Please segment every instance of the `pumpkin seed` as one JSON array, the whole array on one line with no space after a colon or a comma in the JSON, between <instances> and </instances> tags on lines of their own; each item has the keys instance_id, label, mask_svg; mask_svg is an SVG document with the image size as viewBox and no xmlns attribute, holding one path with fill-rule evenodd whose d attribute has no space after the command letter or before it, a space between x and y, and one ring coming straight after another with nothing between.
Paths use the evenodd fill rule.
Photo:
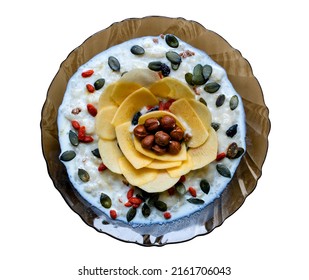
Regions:
<instances>
[{"instance_id":1,"label":"pumpkin seed","mask_svg":"<svg viewBox=\"0 0 309 280\"><path fill-rule=\"evenodd\" d=\"M178 39L173 35L172 34L169 34L165 35L165 40L168 45L173 48L177 48L179 45Z\"/></svg>"},{"instance_id":2,"label":"pumpkin seed","mask_svg":"<svg viewBox=\"0 0 309 280\"><path fill-rule=\"evenodd\" d=\"M132 207L128 210L128 211L126 215L127 221L129 222L134 219L135 215L136 217L136 212L137 212L136 208Z\"/></svg>"},{"instance_id":3,"label":"pumpkin seed","mask_svg":"<svg viewBox=\"0 0 309 280\"><path fill-rule=\"evenodd\" d=\"M158 200L154 202L154 205L157 210L158 208L158 210L163 212L167 210L167 206L165 202Z\"/></svg>"},{"instance_id":4,"label":"pumpkin seed","mask_svg":"<svg viewBox=\"0 0 309 280\"><path fill-rule=\"evenodd\" d=\"M101 193L100 198L100 202L103 207L108 209L109 208L112 206L112 202L110 197L106 194L105 193Z\"/></svg>"},{"instance_id":5,"label":"pumpkin seed","mask_svg":"<svg viewBox=\"0 0 309 280\"><path fill-rule=\"evenodd\" d=\"M151 213L151 210L149 206L145 203L144 203L142 207L142 213L145 218L149 217Z\"/></svg>"},{"instance_id":6,"label":"pumpkin seed","mask_svg":"<svg viewBox=\"0 0 309 280\"><path fill-rule=\"evenodd\" d=\"M135 45L131 47L131 50L130 50L132 54L137 55L143 55L145 52L144 48L138 45Z\"/></svg>"},{"instance_id":7,"label":"pumpkin seed","mask_svg":"<svg viewBox=\"0 0 309 280\"><path fill-rule=\"evenodd\" d=\"M188 84L192 86L194 85L192 81L193 75L193 74L188 72L188 73L185 74L185 79Z\"/></svg>"},{"instance_id":8,"label":"pumpkin seed","mask_svg":"<svg viewBox=\"0 0 309 280\"><path fill-rule=\"evenodd\" d=\"M71 150L70 150L63 152L60 157L60 160L65 161L69 161L75 158L76 154L75 151Z\"/></svg>"},{"instance_id":9,"label":"pumpkin seed","mask_svg":"<svg viewBox=\"0 0 309 280\"><path fill-rule=\"evenodd\" d=\"M70 142L73 146L77 146L79 145L79 141L78 136L74 131L70 130L69 134L69 138Z\"/></svg>"},{"instance_id":10,"label":"pumpkin seed","mask_svg":"<svg viewBox=\"0 0 309 280\"><path fill-rule=\"evenodd\" d=\"M212 67L209 65L204 65L202 71L202 73L206 81L208 80L212 73Z\"/></svg>"},{"instance_id":11,"label":"pumpkin seed","mask_svg":"<svg viewBox=\"0 0 309 280\"><path fill-rule=\"evenodd\" d=\"M213 123L212 121L211 126L216 132L220 127L220 123L214 122Z\"/></svg>"},{"instance_id":12,"label":"pumpkin seed","mask_svg":"<svg viewBox=\"0 0 309 280\"><path fill-rule=\"evenodd\" d=\"M171 63L171 67L174 71L178 70L178 69L180 65L181 64L177 64Z\"/></svg>"},{"instance_id":13,"label":"pumpkin seed","mask_svg":"<svg viewBox=\"0 0 309 280\"><path fill-rule=\"evenodd\" d=\"M153 206L156 201L158 201L159 197L160 194L158 193L153 193L149 195L151 196L150 197L148 201L148 205Z\"/></svg>"},{"instance_id":14,"label":"pumpkin seed","mask_svg":"<svg viewBox=\"0 0 309 280\"><path fill-rule=\"evenodd\" d=\"M120 64L117 58L113 56L110 56L108 59L108 64L110 68L114 71L119 71L120 69Z\"/></svg>"},{"instance_id":15,"label":"pumpkin seed","mask_svg":"<svg viewBox=\"0 0 309 280\"><path fill-rule=\"evenodd\" d=\"M217 163L216 168L220 175L222 175L224 177L231 178L231 174L229 169L223 164L218 164Z\"/></svg>"},{"instance_id":16,"label":"pumpkin seed","mask_svg":"<svg viewBox=\"0 0 309 280\"><path fill-rule=\"evenodd\" d=\"M223 104L225 100L225 95L224 94L220 94L217 99L216 101L216 105L217 107L221 107Z\"/></svg>"},{"instance_id":17,"label":"pumpkin seed","mask_svg":"<svg viewBox=\"0 0 309 280\"><path fill-rule=\"evenodd\" d=\"M166 53L166 57L171 63L176 64L180 64L182 60L180 55L174 51L169 51Z\"/></svg>"},{"instance_id":18,"label":"pumpkin seed","mask_svg":"<svg viewBox=\"0 0 309 280\"><path fill-rule=\"evenodd\" d=\"M192 81L193 84L196 85L202 85L206 83L206 80L205 80L203 75L201 74L193 74Z\"/></svg>"},{"instance_id":19,"label":"pumpkin seed","mask_svg":"<svg viewBox=\"0 0 309 280\"><path fill-rule=\"evenodd\" d=\"M161 69L162 62L160 61L153 61L149 63L148 66L149 69L155 71L160 71Z\"/></svg>"},{"instance_id":20,"label":"pumpkin seed","mask_svg":"<svg viewBox=\"0 0 309 280\"><path fill-rule=\"evenodd\" d=\"M180 195L184 195L186 193L186 189L183 183L182 182L178 182L175 184L175 188L176 190Z\"/></svg>"},{"instance_id":21,"label":"pumpkin seed","mask_svg":"<svg viewBox=\"0 0 309 280\"><path fill-rule=\"evenodd\" d=\"M188 199L187 200L187 201L193 204L198 204L196 205L204 204L204 200L197 198L190 198Z\"/></svg>"},{"instance_id":22,"label":"pumpkin seed","mask_svg":"<svg viewBox=\"0 0 309 280\"><path fill-rule=\"evenodd\" d=\"M238 152L238 147L237 143L234 142L230 144L227 149L226 156L226 157L230 159L234 159L236 156Z\"/></svg>"},{"instance_id":23,"label":"pumpkin seed","mask_svg":"<svg viewBox=\"0 0 309 280\"><path fill-rule=\"evenodd\" d=\"M218 83L214 82L210 82L206 84L204 88L205 91L209 93L214 93L218 91L220 87L220 85Z\"/></svg>"},{"instance_id":24,"label":"pumpkin seed","mask_svg":"<svg viewBox=\"0 0 309 280\"><path fill-rule=\"evenodd\" d=\"M97 148L91 151L94 156L100 159L101 159L100 152L99 154L99 149Z\"/></svg>"},{"instance_id":25,"label":"pumpkin seed","mask_svg":"<svg viewBox=\"0 0 309 280\"><path fill-rule=\"evenodd\" d=\"M193 71L193 75L203 75L203 66L200 64L198 64L194 67Z\"/></svg>"},{"instance_id":26,"label":"pumpkin seed","mask_svg":"<svg viewBox=\"0 0 309 280\"><path fill-rule=\"evenodd\" d=\"M90 179L90 177L87 171L83 169L78 169L78 175L81 180L81 181L86 182L88 182Z\"/></svg>"},{"instance_id":27,"label":"pumpkin seed","mask_svg":"<svg viewBox=\"0 0 309 280\"><path fill-rule=\"evenodd\" d=\"M133 126L134 125L137 125L138 123L138 121L141 115L142 115L141 112L137 112L133 117L131 122Z\"/></svg>"},{"instance_id":28,"label":"pumpkin seed","mask_svg":"<svg viewBox=\"0 0 309 280\"><path fill-rule=\"evenodd\" d=\"M226 132L226 134L227 136L232 138L237 132L237 130L238 124L235 124L231 126Z\"/></svg>"},{"instance_id":29,"label":"pumpkin seed","mask_svg":"<svg viewBox=\"0 0 309 280\"><path fill-rule=\"evenodd\" d=\"M230 105L230 109L232 110L236 109L239 103L239 100L237 95L235 95L231 97L229 105Z\"/></svg>"},{"instance_id":30,"label":"pumpkin seed","mask_svg":"<svg viewBox=\"0 0 309 280\"><path fill-rule=\"evenodd\" d=\"M205 99L201 97L199 99L200 102L206 106L207 106L207 103Z\"/></svg>"},{"instance_id":31,"label":"pumpkin seed","mask_svg":"<svg viewBox=\"0 0 309 280\"><path fill-rule=\"evenodd\" d=\"M209 182L205 179L202 179L200 182L200 187L203 192L207 194L208 194L210 190L210 186Z\"/></svg>"},{"instance_id":32,"label":"pumpkin seed","mask_svg":"<svg viewBox=\"0 0 309 280\"><path fill-rule=\"evenodd\" d=\"M99 79L94 82L94 86L96 90L97 90L101 89L104 85L105 83L105 79L103 78L101 78Z\"/></svg>"},{"instance_id":33,"label":"pumpkin seed","mask_svg":"<svg viewBox=\"0 0 309 280\"><path fill-rule=\"evenodd\" d=\"M244 153L244 149L242 147L238 147L238 151L235 157L234 158L234 159L238 158Z\"/></svg>"}]
</instances>

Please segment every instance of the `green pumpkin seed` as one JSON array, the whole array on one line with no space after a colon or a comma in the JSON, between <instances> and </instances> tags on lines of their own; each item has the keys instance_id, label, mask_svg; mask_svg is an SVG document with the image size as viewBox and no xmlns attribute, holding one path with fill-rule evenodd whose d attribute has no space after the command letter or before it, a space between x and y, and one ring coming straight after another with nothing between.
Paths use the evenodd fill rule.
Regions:
<instances>
[{"instance_id":1,"label":"green pumpkin seed","mask_svg":"<svg viewBox=\"0 0 309 280\"><path fill-rule=\"evenodd\" d=\"M180 64L182 60L180 55L177 53L173 51L169 51L166 53L166 57L171 63L176 64Z\"/></svg>"},{"instance_id":2,"label":"green pumpkin seed","mask_svg":"<svg viewBox=\"0 0 309 280\"><path fill-rule=\"evenodd\" d=\"M74 131L70 130L69 134L69 138L70 142L73 146L77 146L79 145L79 141L78 136Z\"/></svg>"},{"instance_id":3,"label":"green pumpkin seed","mask_svg":"<svg viewBox=\"0 0 309 280\"><path fill-rule=\"evenodd\" d=\"M193 74L188 72L188 73L185 74L185 79L186 81L189 85L194 86L193 81L192 83Z\"/></svg>"},{"instance_id":4,"label":"green pumpkin seed","mask_svg":"<svg viewBox=\"0 0 309 280\"><path fill-rule=\"evenodd\" d=\"M226 132L226 134L227 136L232 138L235 134L236 136L238 124L235 124L231 126Z\"/></svg>"},{"instance_id":5,"label":"green pumpkin seed","mask_svg":"<svg viewBox=\"0 0 309 280\"><path fill-rule=\"evenodd\" d=\"M209 182L205 179L202 179L200 182L200 187L203 192L207 194L208 194L210 190L210 186Z\"/></svg>"},{"instance_id":6,"label":"green pumpkin seed","mask_svg":"<svg viewBox=\"0 0 309 280\"><path fill-rule=\"evenodd\" d=\"M87 171L83 169L78 169L78 175L81 180L81 181L86 182L88 182L90 179L90 177Z\"/></svg>"},{"instance_id":7,"label":"green pumpkin seed","mask_svg":"<svg viewBox=\"0 0 309 280\"><path fill-rule=\"evenodd\" d=\"M103 78L99 78L101 79L96 80L94 84L95 89L97 90L101 89L104 85L105 83L105 79Z\"/></svg>"},{"instance_id":8,"label":"green pumpkin seed","mask_svg":"<svg viewBox=\"0 0 309 280\"><path fill-rule=\"evenodd\" d=\"M205 99L201 97L199 99L200 102L206 106L207 106L207 103Z\"/></svg>"},{"instance_id":9,"label":"green pumpkin seed","mask_svg":"<svg viewBox=\"0 0 309 280\"><path fill-rule=\"evenodd\" d=\"M227 149L226 156L226 157L230 159L234 159L236 156L238 152L238 147L237 143L234 142L230 144Z\"/></svg>"},{"instance_id":10,"label":"green pumpkin seed","mask_svg":"<svg viewBox=\"0 0 309 280\"><path fill-rule=\"evenodd\" d=\"M217 99L216 101L216 105L217 107L221 107L223 104L225 100L225 95L224 94L220 94Z\"/></svg>"},{"instance_id":11,"label":"green pumpkin seed","mask_svg":"<svg viewBox=\"0 0 309 280\"><path fill-rule=\"evenodd\" d=\"M114 71L119 71L120 69L120 64L117 58L113 56L110 56L108 59L108 64L110 68Z\"/></svg>"},{"instance_id":12,"label":"green pumpkin seed","mask_svg":"<svg viewBox=\"0 0 309 280\"><path fill-rule=\"evenodd\" d=\"M135 46L132 46L130 50L132 54L137 55L143 55L145 52L144 48L138 45L133 45Z\"/></svg>"},{"instance_id":13,"label":"green pumpkin seed","mask_svg":"<svg viewBox=\"0 0 309 280\"><path fill-rule=\"evenodd\" d=\"M151 192L150 197L148 201L148 205L153 206L156 201L158 201L159 197L160 194L158 193L152 193Z\"/></svg>"},{"instance_id":14,"label":"green pumpkin seed","mask_svg":"<svg viewBox=\"0 0 309 280\"><path fill-rule=\"evenodd\" d=\"M237 107L239 103L239 100L237 95L234 95L230 100L230 108L231 110L235 110Z\"/></svg>"},{"instance_id":15,"label":"green pumpkin seed","mask_svg":"<svg viewBox=\"0 0 309 280\"><path fill-rule=\"evenodd\" d=\"M108 209L109 208L112 206L112 202L110 197L106 194L105 193L101 193L100 198L100 202L103 207Z\"/></svg>"},{"instance_id":16,"label":"green pumpkin seed","mask_svg":"<svg viewBox=\"0 0 309 280\"><path fill-rule=\"evenodd\" d=\"M245 150L241 147L238 147L238 151L235 157L234 158L234 159L239 158L242 154L243 156L244 151Z\"/></svg>"},{"instance_id":17,"label":"green pumpkin seed","mask_svg":"<svg viewBox=\"0 0 309 280\"><path fill-rule=\"evenodd\" d=\"M155 71L159 71L161 70L162 62L160 61L153 61L149 63L148 66L149 69Z\"/></svg>"},{"instance_id":18,"label":"green pumpkin seed","mask_svg":"<svg viewBox=\"0 0 309 280\"><path fill-rule=\"evenodd\" d=\"M99 154L99 149L97 148L91 151L94 156L100 159L101 159L100 152Z\"/></svg>"},{"instance_id":19,"label":"green pumpkin seed","mask_svg":"<svg viewBox=\"0 0 309 280\"><path fill-rule=\"evenodd\" d=\"M173 35L172 34L169 34L165 35L165 40L168 45L173 48L177 48L179 45L178 39Z\"/></svg>"},{"instance_id":20,"label":"green pumpkin seed","mask_svg":"<svg viewBox=\"0 0 309 280\"><path fill-rule=\"evenodd\" d=\"M174 71L178 70L178 69L180 65L181 64L177 64L171 63L171 67Z\"/></svg>"},{"instance_id":21,"label":"green pumpkin seed","mask_svg":"<svg viewBox=\"0 0 309 280\"><path fill-rule=\"evenodd\" d=\"M196 205L204 204L204 200L197 198L190 198L188 199L187 200L187 201L193 204L198 204Z\"/></svg>"},{"instance_id":22,"label":"green pumpkin seed","mask_svg":"<svg viewBox=\"0 0 309 280\"><path fill-rule=\"evenodd\" d=\"M212 67L209 65L204 65L202 71L202 73L206 81L209 79L212 73Z\"/></svg>"},{"instance_id":23,"label":"green pumpkin seed","mask_svg":"<svg viewBox=\"0 0 309 280\"><path fill-rule=\"evenodd\" d=\"M200 64L198 64L194 67L193 71L193 75L203 75L203 66Z\"/></svg>"},{"instance_id":24,"label":"green pumpkin seed","mask_svg":"<svg viewBox=\"0 0 309 280\"><path fill-rule=\"evenodd\" d=\"M149 217L151 213L151 210L149 206L145 203L144 203L142 207L142 213L145 218Z\"/></svg>"},{"instance_id":25,"label":"green pumpkin seed","mask_svg":"<svg viewBox=\"0 0 309 280\"><path fill-rule=\"evenodd\" d=\"M205 80L203 75L201 74L196 74L198 75L193 74L192 79L192 83L195 85L202 85L206 83L206 80Z\"/></svg>"},{"instance_id":26,"label":"green pumpkin seed","mask_svg":"<svg viewBox=\"0 0 309 280\"><path fill-rule=\"evenodd\" d=\"M220 127L220 123L214 122L213 123L212 121L211 126L215 131L219 131L218 130Z\"/></svg>"},{"instance_id":27,"label":"green pumpkin seed","mask_svg":"<svg viewBox=\"0 0 309 280\"><path fill-rule=\"evenodd\" d=\"M220 175L222 175L224 177L231 178L231 174L229 169L223 164L218 164L217 163L216 168Z\"/></svg>"},{"instance_id":28,"label":"green pumpkin seed","mask_svg":"<svg viewBox=\"0 0 309 280\"><path fill-rule=\"evenodd\" d=\"M75 151L71 150L70 150L63 152L60 157L60 160L68 162L66 161L70 161L75 158L76 154Z\"/></svg>"},{"instance_id":29,"label":"green pumpkin seed","mask_svg":"<svg viewBox=\"0 0 309 280\"><path fill-rule=\"evenodd\" d=\"M218 83L214 82L210 82L206 84L204 88L205 91L209 93L214 93L218 91L220 87L220 85Z\"/></svg>"},{"instance_id":30,"label":"green pumpkin seed","mask_svg":"<svg viewBox=\"0 0 309 280\"><path fill-rule=\"evenodd\" d=\"M158 200L154 202L154 205L157 210L158 208L158 210L163 212L167 210L167 206L165 202Z\"/></svg>"},{"instance_id":31,"label":"green pumpkin seed","mask_svg":"<svg viewBox=\"0 0 309 280\"><path fill-rule=\"evenodd\" d=\"M178 193L178 194L183 195L186 193L186 189L183 183L182 182L178 182L175 184L175 188Z\"/></svg>"},{"instance_id":32,"label":"green pumpkin seed","mask_svg":"<svg viewBox=\"0 0 309 280\"><path fill-rule=\"evenodd\" d=\"M129 222L133 220L136 215L137 210L136 209L136 208L131 207L128 211L126 215L127 221Z\"/></svg>"}]
</instances>

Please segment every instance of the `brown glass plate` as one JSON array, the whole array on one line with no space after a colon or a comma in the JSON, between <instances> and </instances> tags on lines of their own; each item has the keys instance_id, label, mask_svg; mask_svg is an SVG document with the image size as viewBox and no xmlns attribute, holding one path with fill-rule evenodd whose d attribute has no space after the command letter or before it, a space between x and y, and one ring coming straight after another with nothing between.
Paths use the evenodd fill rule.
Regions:
<instances>
[{"instance_id":1,"label":"brown glass plate","mask_svg":"<svg viewBox=\"0 0 309 280\"><path fill-rule=\"evenodd\" d=\"M268 137L270 129L269 111L265 104L262 91L258 81L254 76L249 62L243 57L240 52L232 47L219 35L212 31L208 30L199 23L181 18L173 18L154 16L129 19L113 24L109 27L93 35L69 54L67 58L61 65L48 90L46 100L42 110L41 128L42 134L42 147L49 174L56 188L61 194L72 210L76 212L85 223L99 231L105 233L123 241L132 242L145 245L162 245L190 240L196 236L207 234L220 225L243 204L246 198L255 188L262 173L262 166L266 157L268 146ZM247 150L232 180L220 197L207 206L204 212L204 220L202 225L196 225L200 228L189 228L182 232L171 232L163 236L155 237L147 234L139 235L128 229L114 229L112 225L102 223L99 211L87 203L75 190L68 178L65 167L59 159L60 147L58 139L57 116L58 109L62 101L68 81L78 68L94 56L112 46L134 38L151 35L155 36L169 33L174 34L179 38L197 48L205 51L215 61L225 69L231 82L236 90L242 97L245 109L247 134L246 139Z\"/></svg>"}]
</instances>

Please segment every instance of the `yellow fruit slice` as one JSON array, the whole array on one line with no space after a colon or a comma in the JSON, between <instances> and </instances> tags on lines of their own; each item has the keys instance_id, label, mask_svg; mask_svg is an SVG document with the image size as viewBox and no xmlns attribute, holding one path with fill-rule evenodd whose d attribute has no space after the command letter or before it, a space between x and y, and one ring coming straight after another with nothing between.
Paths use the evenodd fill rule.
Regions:
<instances>
[{"instance_id":1,"label":"yellow fruit slice","mask_svg":"<svg viewBox=\"0 0 309 280\"><path fill-rule=\"evenodd\" d=\"M121 169L122 174L123 174L129 183L135 186L139 186L145 184L154 180L157 176L159 172L158 170L152 169L143 168L139 169L135 169L131 164L125 157L122 157L118 159L119 165Z\"/></svg>"},{"instance_id":2,"label":"yellow fruit slice","mask_svg":"<svg viewBox=\"0 0 309 280\"><path fill-rule=\"evenodd\" d=\"M179 181L179 178L173 178L168 174L166 170L160 170L157 176L154 180L150 181L147 183L140 185L138 185L138 187L150 193L158 192L162 192L168 189L174 185Z\"/></svg>"},{"instance_id":3,"label":"yellow fruit slice","mask_svg":"<svg viewBox=\"0 0 309 280\"><path fill-rule=\"evenodd\" d=\"M209 136L206 142L202 145L196 148L190 148L187 153L191 156L191 157L193 164L192 170L198 169L203 167L215 160L217 155L218 145L217 134L213 128L211 127L209 131Z\"/></svg>"},{"instance_id":4,"label":"yellow fruit slice","mask_svg":"<svg viewBox=\"0 0 309 280\"><path fill-rule=\"evenodd\" d=\"M104 107L109 106L115 106L117 105L113 100L111 97L111 95L113 91L115 84L116 83L111 83L113 84L108 85L102 94L100 95L98 103L98 110L100 110Z\"/></svg>"},{"instance_id":5,"label":"yellow fruit slice","mask_svg":"<svg viewBox=\"0 0 309 280\"><path fill-rule=\"evenodd\" d=\"M212 119L211 113L208 108L208 107L203 104L199 101L193 99L189 99L187 100L197 114L200 119L204 125L207 130L210 128Z\"/></svg>"},{"instance_id":6,"label":"yellow fruit slice","mask_svg":"<svg viewBox=\"0 0 309 280\"><path fill-rule=\"evenodd\" d=\"M143 87L137 90L131 94L122 102L117 111L111 123L116 127L117 126L121 124L126 122L131 121L135 113L136 113L143 107L148 105L151 106L157 105L159 102L157 98L147 89Z\"/></svg>"},{"instance_id":7,"label":"yellow fruit slice","mask_svg":"<svg viewBox=\"0 0 309 280\"><path fill-rule=\"evenodd\" d=\"M147 68L139 68L131 70L123 75L118 81L133 82L137 83L143 87L147 87L158 80L160 80L158 73Z\"/></svg>"},{"instance_id":8,"label":"yellow fruit slice","mask_svg":"<svg viewBox=\"0 0 309 280\"><path fill-rule=\"evenodd\" d=\"M113 91L111 95L111 97L115 103L116 103L119 105L131 94L138 89L142 87L141 85L135 82L124 81L120 81L120 79L115 85Z\"/></svg>"},{"instance_id":9,"label":"yellow fruit slice","mask_svg":"<svg viewBox=\"0 0 309 280\"><path fill-rule=\"evenodd\" d=\"M158 155L154 152L150 150L145 149L141 146L141 142L137 139L134 136L134 141L133 139L134 145L136 150L142 154L150 158L155 159L162 161L182 161L187 159L187 155L186 146L183 142L181 145L181 149L179 153L175 155L172 155L167 153L162 155Z\"/></svg>"},{"instance_id":10,"label":"yellow fruit slice","mask_svg":"<svg viewBox=\"0 0 309 280\"><path fill-rule=\"evenodd\" d=\"M175 118L176 122L177 125L185 131L185 127L182 125L180 120L172 113L168 111L164 111L161 110L157 111L153 111L143 115L139 118L138 123L139 124L144 124L147 119L150 118L158 118L158 119L164 116L165 115L167 115Z\"/></svg>"},{"instance_id":11,"label":"yellow fruit slice","mask_svg":"<svg viewBox=\"0 0 309 280\"><path fill-rule=\"evenodd\" d=\"M100 110L97 115L95 121L95 131L97 135L101 138L108 140L112 140L116 138L115 129L115 128L111 123L112 120L118 108L119 107L115 106L111 105L112 106L107 106Z\"/></svg>"},{"instance_id":12,"label":"yellow fruit slice","mask_svg":"<svg viewBox=\"0 0 309 280\"><path fill-rule=\"evenodd\" d=\"M195 97L195 93L191 90L189 86L188 86L182 82L174 78L170 77L166 77L152 84L149 88L151 92L155 95L163 98L178 99L183 98L190 99L194 99Z\"/></svg>"},{"instance_id":13,"label":"yellow fruit slice","mask_svg":"<svg viewBox=\"0 0 309 280\"><path fill-rule=\"evenodd\" d=\"M194 148L199 146L203 144L206 140L208 136L208 132L198 115L187 100L184 98L179 99L174 102L173 102L169 109L169 110L182 120L187 124L191 131L191 137L187 144L188 147L190 147Z\"/></svg>"},{"instance_id":14,"label":"yellow fruit slice","mask_svg":"<svg viewBox=\"0 0 309 280\"><path fill-rule=\"evenodd\" d=\"M130 163L132 164L135 169L140 169L144 167L149 165L153 160L153 159L146 156L137 151L134 146L133 141L132 135L130 131L131 122L127 122L120 125L115 128L117 138L119 146L122 152Z\"/></svg>"},{"instance_id":15,"label":"yellow fruit slice","mask_svg":"<svg viewBox=\"0 0 309 280\"><path fill-rule=\"evenodd\" d=\"M118 174L122 174L122 170L120 168L118 161L119 157L120 158L124 156L119 148L116 140L109 140L99 139L98 143L98 147L101 158L104 164L111 171Z\"/></svg>"},{"instance_id":16,"label":"yellow fruit slice","mask_svg":"<svg viewBox=\"0 0 309 280\"><path fill-rule=\"evenodd\" d=\"M193 166L193 162L191 157L188 153L187 160L183 161L181 165L179 167L175 167L167 169L168 174L173 178L178 178L181 176L186 174L192 170Z\"/></svg>"},{"instance_id":17,"label":"yellow fruit slice","mask_svg":"<svg viewBox=\"0 0 309 280\"><path fill-rule=\"evenodd\" d=\"M165 169L180 166L182 163L182 161L168 161L166 162L157 160L153 160L146 168L159 169Z\"/></svg>"}]
</instances>

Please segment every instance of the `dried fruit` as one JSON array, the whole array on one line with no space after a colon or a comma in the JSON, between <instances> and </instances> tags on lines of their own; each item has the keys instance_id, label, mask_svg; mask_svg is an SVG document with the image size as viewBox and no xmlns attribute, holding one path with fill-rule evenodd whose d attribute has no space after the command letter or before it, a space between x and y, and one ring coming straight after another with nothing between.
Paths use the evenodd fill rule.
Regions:
<instances>
[{"instance_id":1,"label":"dried fruit","mask_svg":"<svg viewBox=\"0 0 309 280\"><path fill-rule=\"evenodd\" d=\"M93 93L95 91L95 87L94 86L90 84L86 84L87 91L90 93Z\"/></svg>"},{"instance_id":2,"label":"dried fruit","mask_svg":"<svg viewBox=\"0 0 309 280\"><path fill-rule=\"evenodd\" d=\"M174 129L176 125L176 121L174 117L167 115L165 115L161 118L160 123L163 130L168 132L169 131L173 130Z\"/></svg>"},{"instance_id":3,"label":"dried fruit","mask_svg":"<svg viewBox=\"0 0 309 280\"><path fill-rule=\"evenodd\" d=\"M143 138L141 142L141 146L145 149L150 149L148 150L152 149L153 146L155 141L155 136L153 135L147 135L147 136Z\"/></svg>"},{"instance_id":4,"label":"dried fruit","mask_svg":"<svg viewBox=\"0 0 309 280\"><path fill-rule=\"evenodd\" d=\"M84 71L83 71L81 75L82 77L87 78L85 77L90 77L94 72L94 70L90 70L92 69Z\"/></svg>"},{"instance_id":5,"label":"dried fruit","mask_svg":"<svg viewBox=\"0 0 309 280\"><path fill-rule=\"evenodd\" d=\"M189 193L194 197L198 196L197 195L197 191L196 193L195 187L194 189L191 185L188 189Z\"/></svg>"},{"instance_id":6,"label":"dried fruit","mask_svg":"<svg viewBox=\"0 0 309 280\"><path fill-rule=\"evenodd\" d=\"M117 218L117 214L116 210L110 210L110 216L112 219L116 219Z\"/></svg>"},{"instance_id":7,"label":"dried fruit","mask_svg":"<svg viewBox=\"0 0 309 280\"><path fill-rule=\"evenodd\" d=\"M101 193L100 198L100 202L103 207L108 209L109 208L112 206L112 202L110 197L106 194L105 193Z\"/></svg>"},{"instance_id":8,"label":"dried fruit","mask_svg":"<svg viewBox=\"0 0 309 280\"><path fill-rule=\"evenodd\" d=\"M165 219L170 219L171 217L171 213L170 212L166 212L163 214Z\"/></svg>"},{"instance_id":9,"label":"dried fruit","mask_svg":"<svg viewBox=\"0 0 309 280\"><path fill-rule=\"evenodd\" d=\"M95 105L89 104L87 104L87 109L90 115L94 117L97 115L97 109L93 106Z\"/></svg>"},{"instance_id":10,"label":"dried fruit","mask_svg":"<svg viewBox=\"0 0 309 280\"><path fill-rule=\"evenodd\" d=\"M141 140L148 135L148 134L144 125L137 125L134 129L133 131L134 135L137 139Z\"/></svg>"},{"instance_id":11,"label":"dried fruit","mask_svg":"<svg viewBox=\"0 0 309 280\"><path fill-rule=\"evenodd\" d=\"M150 119L146 119L146 121L144 123L145 129L149 132L155 132L159 129L160 123L157 118L148 118Z\"/></svg>"},{"instance_id":12,"label":"dried fruit","mask_svg":"<svg viewBox=\"0 0 309 280\"><path fill-rule=\"evenodd\" d=\"M167 149L170 154L174 155L178 154L181 150L181 146L180 142L176 141L172 141L174 140L170 141L168 145L168 149Z\"/></svg>"},{"instance_id":13,"label":"dried fruit","mask_svg":"<svg viewBox=\"0 0 309 280\"><path fill-rule=\"evenodd\" d=\"M169 134L165 133L167 132L161 131L157 131L159 132L156 132L154 136L155 136L155 143L159 145L160 146L167 146L169 144L170 138Z\"/></svg>"}]
</instances>

